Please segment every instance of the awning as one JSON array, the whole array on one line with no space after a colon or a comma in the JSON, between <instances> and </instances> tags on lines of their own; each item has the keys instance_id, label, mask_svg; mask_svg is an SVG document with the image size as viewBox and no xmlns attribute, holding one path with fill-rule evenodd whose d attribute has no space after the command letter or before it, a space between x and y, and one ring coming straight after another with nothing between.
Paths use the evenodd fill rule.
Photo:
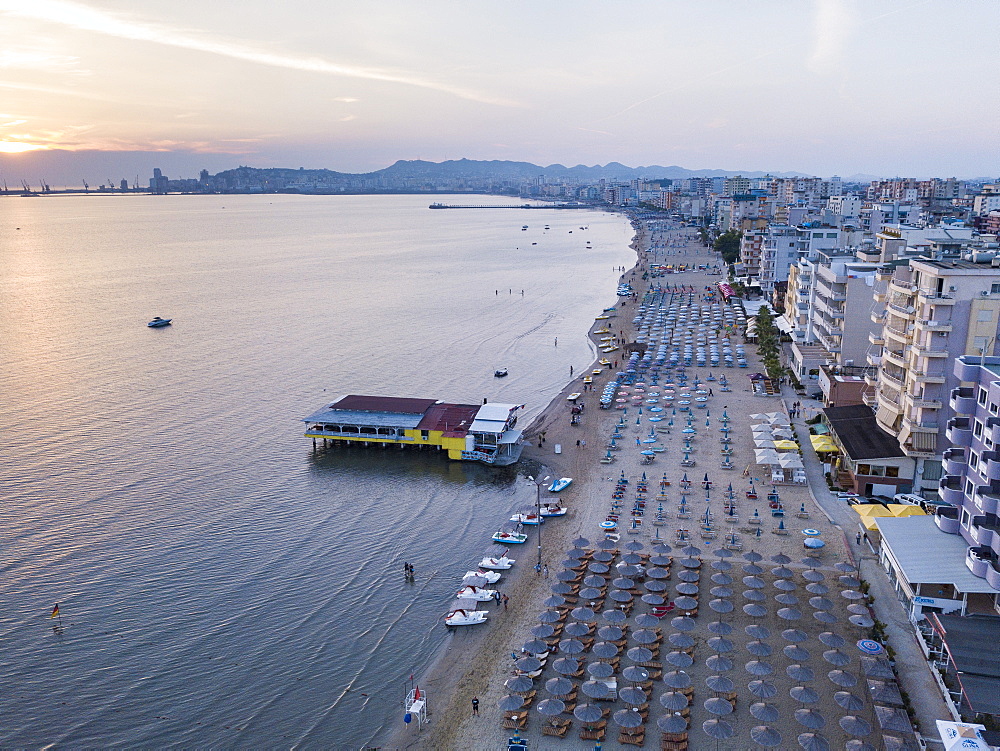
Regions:
<instances>
[{"instance_id":1,"label":"awning","mask_svg":"<svg viewBox=\"0 0 1000 751\"><path fill-rule=\"evenodd\" d=\"M773 322L774 326L780 331L787 334L791 334L793 331L793 326L782 316L774 318Z\"/></svg>"},{"instance_id":2,"label":"awning","mask_svg":"<svg viewBox=\"0 0 1000 751\"><path fill-rule=\"evenodd\" d=\"M937 434L931 433L915 432L911 434L910 441L914 451L931 452L935 451L937 442Z\"/></svg>"},{"instance_id":3,"label":"awning","mask_svg":"<svg viewBox=\"0 0 1000 751\"><path fill-rule=\"evenodd\" d=\"M906 504L887 504L886 508L892 516L899 517L918 516L927 515L919 506L917 506Z\"/></svg>"}]
</instances>

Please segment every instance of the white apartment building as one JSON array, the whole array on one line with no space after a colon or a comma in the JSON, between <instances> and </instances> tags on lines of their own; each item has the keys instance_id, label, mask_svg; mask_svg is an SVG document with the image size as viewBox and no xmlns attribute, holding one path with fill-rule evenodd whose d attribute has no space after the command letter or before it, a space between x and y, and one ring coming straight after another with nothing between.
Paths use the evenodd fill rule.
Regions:
<instances>
[{"instance_id":1,"label":"white apartment building","mask_svg":"<svg viewBox=\"0 0 1000 751\"><path fill-rule=\"evenodd\" d=\"M943 451L950 446L944 430L948 411L948 395L959 383L951 365L955 358L964 355L995 355L998 350L997 336L1000 323L1000 269L993 267L991 262L975 263L968 260L936 260L916 258L889 271L885 266L880 272L887 279L884 288L878 282L874 300L885 308L873 310L871 319L881 325L881 331L872 335L871 342L875 348L868 361L879 368L870 380L876 391L867 401L875 410L877 422L883 429L897 436L902 450L917 461L915 488L930 491L937 488Z\"/></svg>"}]
</instances>

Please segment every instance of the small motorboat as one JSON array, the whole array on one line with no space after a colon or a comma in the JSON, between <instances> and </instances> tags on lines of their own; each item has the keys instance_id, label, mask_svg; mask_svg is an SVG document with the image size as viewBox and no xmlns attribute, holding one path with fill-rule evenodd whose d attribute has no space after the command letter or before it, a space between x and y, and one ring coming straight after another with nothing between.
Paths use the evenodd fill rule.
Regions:
<instances>
[{"instance_id":1,"label":"small motorboat","mask_svg":"<svg viewBox=\"0 0 1000 751\"><path fill-rule=\"evenodd\" d=\"M480 602L492 601L496 599L496 590L485 589L471 585L467 585L459 589L455 596L459 599L468 599Z\"/></svg>"},{"instance_id":2,"label":"small motorboat","mask_svg":"<svg viewBox=\"0 0 1000 751\"><path fill-rule=\"evenodd\" d=\"M512 569L515 559L508 558L505 554L499 557L484 557L479 564L479 569L496 570L507 570Z\"/></svg>"},{"instance_id":3,"label":"small motorboat","mask_svg":"<svg viewBox=\"0 0 1000 751\"><path fill-rule=\"evenodd\" d=\"M522 524L533 525L539 525L543 520L534 512L529 513L523 512L516 513L510 517L510 521Z\"/></svg>"},{"instance_id":4,"label":"small motorboat","mask_svg":"<svg viewBox=\"0 0 1000 751\"><path fill-rule=\"evenodd\" d=\"M474 625L484 623L487 619L487 613L484 611L478 611L474 609L457 607L449 611L444 618L445 624L450 627Z\"/></svg>"},{"instance_id":5,"label":"small motorboat","mask_svg":"<svg viewBox=\"0 0 1000 751\"><path fill-rule=\"evenodd\" d=\"M553 517L566 515L568 512L568 508L557 504L546 504L541 506L541 517Z\"/></svg>"},{"instance_id":6,"label":"small motorboat","mask_svg":"<svg viewBox=\"0 0 1000 751\"><path fill-rule=\"evenodd\" d=\"M579 392L575 392L570 394L567 397L567 401L575 402L578 399L583 395Z\"/></svg>"},{"instance_id":7,"label":"small motorboat","mask_svg":"<svg viewBox=\"0 0 1000 751\"><path fill-rule=\"evenodd\" d=\"M502 378L508 376L508 372L507 368L503 368L495 370L494 375L497 378Z\"/></svg>"},{"instance_id":8,"label":"small motorboat","mask_svg":"<svg viewBox=\"0 0 1000 751\"><path fill-rule=\"evenodd\" d=\"M563 490L567 487L573 482L572 478L567 478L563 477L553 481L553 483L549 486L548 490L551 492L559 492Z\"/></svg>"},{"instance_id":9,"label":"small motorboat","mask_svg":"<svg viewBox=\"0 0 1000 751\"><path fill-rule=\"evenodd\" d=\"M147 323L147 327L156 328L164 327L171 325L172 319L165 319L157 316Z\"/></svg>"},{"instance_id":10,"label":"small motorboat","mask_svg":"<svg viewBox=\"0 0 1000 751\"><path fill-rule=\"evenodd\" d=\"M475 571L468 571L463 576L463 580L470 577L481 577L491 584L495 584L502 576L498 571L488 571L480 568Z\"/></svg>"}]
</instances>

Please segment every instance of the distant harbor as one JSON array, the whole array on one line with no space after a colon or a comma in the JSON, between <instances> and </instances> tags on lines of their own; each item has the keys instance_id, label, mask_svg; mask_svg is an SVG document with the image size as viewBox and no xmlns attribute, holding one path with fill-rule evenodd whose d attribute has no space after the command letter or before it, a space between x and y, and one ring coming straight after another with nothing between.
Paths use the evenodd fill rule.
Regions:
<instances>
[{"instance_id":1,"label":"distant harbor","mask_svg":"<svg viewBox=\"0 0 1000 751\"><path fill-rule=\"evenodd\" d=\"M429 207L431 209L589 209L600 208L592 204L572 203L550 204L519 204L513 205L509 204L491 205L487 204L461 205L436 203L432 203Z\"/></svg>"}]
</instances>

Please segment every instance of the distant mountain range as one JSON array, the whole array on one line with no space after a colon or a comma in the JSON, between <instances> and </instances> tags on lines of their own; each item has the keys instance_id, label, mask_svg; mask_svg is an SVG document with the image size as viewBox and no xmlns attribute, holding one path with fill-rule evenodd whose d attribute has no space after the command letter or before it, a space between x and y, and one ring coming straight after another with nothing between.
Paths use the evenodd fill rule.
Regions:
<instances>
[{"instance_id":1,"label":"distant mountain range","mask_svg":"<svg viewBox=\"0 0 1000 751\"><path fill-rule=\"evenodd\" d=\"M667 167L658 165L632 167L616 162L595 166L577 165L569 168L561 164L542 166L527 162L491 160L487 161L460 159L437 163L418 160L400 160L389 167L369 174L373 176L420 178L425 177L477 178L496 177L511 179L531 179L539 176L572 178L589 181L604 179L621 180L640 178L655 179L659 178L680 179L692 177L723 177L737 175L748 177L762 177L769 174L779 177L807 176L796 172L776 173L717 169L691 170L676 165Z\"/></svg>"}]
</instances>

